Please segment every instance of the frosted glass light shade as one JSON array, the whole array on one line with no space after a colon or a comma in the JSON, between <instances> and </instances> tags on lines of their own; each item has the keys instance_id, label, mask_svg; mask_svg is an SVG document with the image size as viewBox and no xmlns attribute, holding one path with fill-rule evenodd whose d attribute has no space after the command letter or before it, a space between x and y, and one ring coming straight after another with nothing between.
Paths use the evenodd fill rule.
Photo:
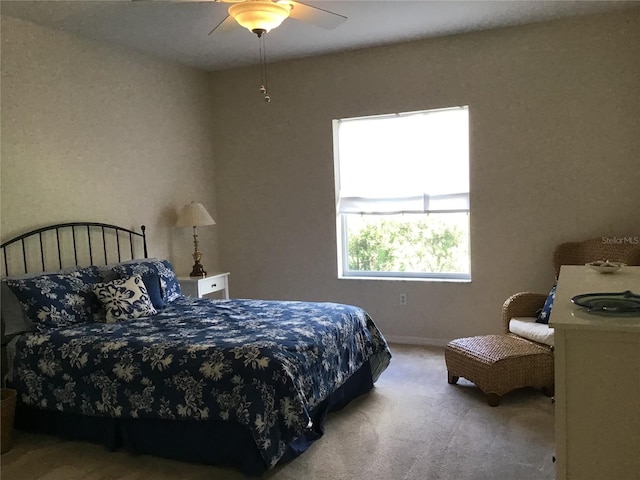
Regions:
<instances>
[{"instance_id":1,"label":"frosted glass light shade","mask_svg":"<svg viewBox=\"0 0 640 480\"><path fill-rule=\"evenodd\" d=\"M275 3L269 0L252 0L235 4L228 8L229 15L233 17L237 23L252 32L256 33L256 30L267 32L277 27L289 16L291 5Z\"/></svg>"}]
</instances>

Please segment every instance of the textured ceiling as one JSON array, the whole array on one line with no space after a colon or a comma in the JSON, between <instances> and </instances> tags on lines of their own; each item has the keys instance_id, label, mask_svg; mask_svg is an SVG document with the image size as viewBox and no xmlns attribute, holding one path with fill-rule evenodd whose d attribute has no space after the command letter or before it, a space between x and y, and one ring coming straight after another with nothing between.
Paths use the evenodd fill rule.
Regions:
<instances>
[{"instance_id":1,"label":"textured ceiling","mask_svg":"<svg viewBox=\"0 0 640 480\"><path fill-rule=\"evenodd\" d=\"M460 0L434 1L374 1L353 0L349 1L309 1L304 3L346 16L347 20L331 30L291 18L265 36L269 62L445 35L541 21L569 16L589 14L639 7L640 1L544 1L532 0L504 1ZM210 31L226 17L229 4L206 1L111 0L107 1L51 1L1 0L2 15L8 15L103 42L121 45L201 69L216 70L255 64L259 62L257 37L233 22L225 22L226 28L219 28L210 36Z\"/></svg>"}]
</instances>

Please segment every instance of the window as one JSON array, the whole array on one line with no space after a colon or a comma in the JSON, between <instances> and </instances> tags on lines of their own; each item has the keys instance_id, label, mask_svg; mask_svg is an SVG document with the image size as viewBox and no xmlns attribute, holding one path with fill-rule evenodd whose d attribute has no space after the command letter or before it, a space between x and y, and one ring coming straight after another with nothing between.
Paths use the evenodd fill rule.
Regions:
<instances>
[{"instance_id":1,"label":"window","mask_svg":"<svg viewBox=\"0 0 640 480\"><path fill-rule=\"evenodd\" d=\"M470 279L469 228L469 147L468 106L436 110L333 120L334 138L339 273L341 277Z\"/></svg>"}]
</instances>

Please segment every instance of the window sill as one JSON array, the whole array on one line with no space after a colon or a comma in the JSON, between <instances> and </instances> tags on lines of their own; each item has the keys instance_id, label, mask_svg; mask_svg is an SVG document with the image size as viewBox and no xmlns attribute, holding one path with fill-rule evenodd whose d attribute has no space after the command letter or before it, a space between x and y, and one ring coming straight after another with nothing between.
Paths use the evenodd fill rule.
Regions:
<instances>
[{"instance_id":1,"label":"window sill","mask_svg":"<svg viewBox=\"0 0 640 480\"><path fill-rule=\"evenodd\" d=\"M338 280L358 280L389 281L400 281L423 282L433 282L456 283L471 283L471 277L467 278L456 278L434 277L387 276L374 276L352 275L342 275L338 276Z\"/></svg>"}]
</instances>

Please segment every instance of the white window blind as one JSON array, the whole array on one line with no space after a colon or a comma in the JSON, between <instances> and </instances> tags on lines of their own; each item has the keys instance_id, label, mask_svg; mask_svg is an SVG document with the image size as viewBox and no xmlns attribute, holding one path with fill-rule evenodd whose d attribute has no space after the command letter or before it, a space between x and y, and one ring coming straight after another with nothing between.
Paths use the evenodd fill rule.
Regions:
<instances>
[{"instance_id":1,"label":"white window blind","mask_svg":"<svg viewBox=\"0 0 640 480\"><path fill-rule=\"evenodd\" d=\"M372 117L335 120L339 141L337 146L338 162L337 189L337 213L385 214L408 213L437 213L469 211L469 184L468 107L457 107L446 109Z\"/></svg>"}]
</instances>

